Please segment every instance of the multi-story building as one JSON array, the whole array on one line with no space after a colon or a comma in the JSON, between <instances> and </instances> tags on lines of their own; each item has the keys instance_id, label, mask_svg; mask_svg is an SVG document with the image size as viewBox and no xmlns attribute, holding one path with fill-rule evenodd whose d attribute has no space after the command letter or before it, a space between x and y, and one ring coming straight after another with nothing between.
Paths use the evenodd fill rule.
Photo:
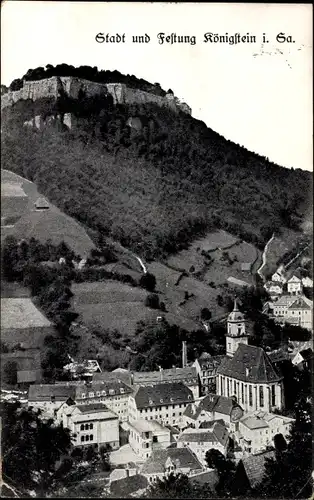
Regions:
<instances>
[{"instance_id":1,"label":"multi-story building","mask_svg":"<svg viewBox=\"0 0 314 500\"><path fill-rule=\"evenodd\" d=\"M214 393L216 390L216 379L217 369L221 362L224 357L219 355L213 356L206 352L203 352L200 357L196 359L193 365L196 369L200 380L200 389L201 395L205 395L208 393Z\"/></svg>"},{"instance_id":2,"label":"multi-story building","mask_svg":"<svg viewBox=\"0 0 314 500\"><path fill-rule=\"evenodd\" d=\"M277 434L282 434L285 439L288 436L290 432L292 424L294 420L285 416L259 411L245 414L240 420L238 426L237 439L240 446L245 454L255 454L266 450L270 446L274 446L274 436Z\"/></svg>"},{"instance_id":3,"label":"multi-story building","mask_svg":"<svg viewBox=\"0 0 314 500\"><path fill-rule=\"evenodd\" d=\"M312 330L312 318L313 304L311 300L304 296L299 295L298 297L292 295L281 297L278 301L273 303L273 315L276 321L280 323L288 323L293 325L300 326L306 329Z\"/></svg>"},{"instance_id":4,"label":"multi-story building","mask_svg":"<svg viewBox=\"0 0 314 500\"><path fill-rule=\"evenodd\" d=\"M202 465L206 467L206 452L211 449L215 449L221 452L225 457L227 453L229 441L229 430L220 422L215 421L211 427L207 428L191 429L192 428L186 429L179 435L177 442L177 447L188 446L196 456Z\"/></svg>"},{"instance_id":5,"label":"multi-story building","mask_svg":"<svg viewBox=\"0 0 314 500\"><path fill-rule=\"evenodd\" d=\"M132 388L121 381L117 380L115 381L105 382L95 382L78 385L75 386L75 400L77 404L84 405L99 403L103 403L111 410L118 415L119 421L124 421L128 420L128 400L133 391Z\"/></svg>"},{"instance_id":6,"label":"multi-story building","mask_svg":"<svg viewBox=\"0 0 314 500\"><path fill-rule=\"evenodd\" d=\"M142 420L137 420L129 424L129 443L131 447L138 456L144 460L148 458L152 455L153 451L167 448L170 444L171 440L171 433L169 429L164 427L156 421L140 419Z\"/></svg>"},{"instance_id":7,"label":"multi-story building","mask_svg":"<svg viewBox=\"0 0 314 500\"><path fill-rule=\"evenodd\" d=\"M184 411L188 404L194 401L193 393L189 388L182 383L163 383L150 386L139 386L136 390L134 394L130 395L129 400L129 419L130 423L140 419L149 420L155 420L163 425L175 425L177 420L182 417Z\"/></svg>"},{"instance_id":8,"label":"multi-story building","mask_svg":"<svg viewBox=\"0 0 314 500\"><path fill-rule=\"evenodd\" d=\"M56 413L56 420L71 431L72 441L74 446L79 447L90 445L95 445L99 446L109 444L113 450L119 448L119 421L118 416L107 408L104 404L98 403L87 405L78 405L63 403Z\"/></svg>"}]
</instances>

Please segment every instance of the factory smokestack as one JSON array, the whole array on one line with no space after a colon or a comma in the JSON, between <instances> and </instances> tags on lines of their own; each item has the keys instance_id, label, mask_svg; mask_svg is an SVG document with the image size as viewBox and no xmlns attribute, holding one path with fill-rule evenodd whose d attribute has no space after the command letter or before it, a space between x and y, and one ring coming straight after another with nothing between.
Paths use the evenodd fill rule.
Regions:
<instances>
[{"instance_id":1,"label":"factory smokestack","mask_svg":"<svg viewBox=\"0 0 314 500\"><path fill-rule=\"evenodd\" d=\"M186 341L183 341L182 344L182 366L184 369L187 365L187 350Z\"/></svg>"}]
</instances>

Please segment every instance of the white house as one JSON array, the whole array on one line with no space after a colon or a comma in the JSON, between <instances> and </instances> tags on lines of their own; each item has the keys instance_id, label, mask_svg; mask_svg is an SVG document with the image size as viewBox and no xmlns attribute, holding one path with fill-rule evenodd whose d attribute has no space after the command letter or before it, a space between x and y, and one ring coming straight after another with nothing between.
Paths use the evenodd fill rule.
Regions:
<instances>
[{"instance_id":1,"label":"white house","mask_svg":"<svg viewBox=\"0 0 314 500\"><path fill-rule=\"evenodd\" d=\"M78 447L89 445L95 445L99 446L109 444L114 449L119 449L119 420L117 415L111 411L103 404L99 403L87 405L71 405L64 403L57 411L56 416L56 420L71 431L73 444Z\"/></svg>"},{"instance_id":2,"label":"white house","mask_svg":"<svg viewBox=\"0 0 314 500\"><path fill-rule=\"evenodd\" d=\"M280 317L284 318L286 316L288 308L295 300L295 297L290 295L282 295L277 301L272 303L272 312L275 318L281 319L280 318Z\"/></svg>"},{"instance_id":3,"label":"white house","mask_svg":"<svg viewBox=\"0 0 314 500\"><path fill-rule=\"evenodd\" d=\"M302 285L307 288L313 288L313 281L310 277L306 276L308 277L303 277L302 280Z\"/></svg>"},{"instance_id":4,"label":"white house","mask_svg":"<svg viewBox=\"0 0 314 500\"><path fill-rule=\"evenodd\" d=\"M274 436L277 434L282 434L285 439L288 436L294 419L268 412L256 411L245 415L240 419L237 437L238 442L245 454L256 454L265 451L268 446L274 446Z\"/></svg>"},{"instance_id":5,"label":"white house","mask_svg":"<svg viewBox=\"0 0 314 500\"><path fill-rule=\"evenodd\" d=\"M313 312L312 302L304 297L298 297L287 309L286 315L284 319L287 323L297 325L308 330L312 330L312 310Z\"/></svg>"},{"instance_id":6,"label":"white house","mask_svg":"<svg viewBox=\"0 0 314 500\"><path fill-rule=\"evenodd\" d=\"M229 441L229 430L220 422L215 421L211 427L207 428L191 429L192 428L186 429L179 435L177 442L177 447L188 446L196 456L202 465L206 466L205 456L207 451L213 448L221 452L226 457Z\"/></svg>"},{"instance_id":7,"label":"white house","mask_svg":"<svg viewBox=\"0 0 314 500\"><path fill-rule=\"evenodd\" d=\"M302 285L302 281L299 277L294 274L290 278L287 282L287 290L289 294L294 295L298 295L302 293L303 286Z\"/></svg>"},{"instance_id":8,"label":"white house","mask_svg":"<svg viewBox=\"0 0 314 500\"><path fill-rule=\"evenodd\" d=\"M165 383L163 384L157 384L153 386L139 386L136 390L134 394L130 395L129 400L129 422L131 423L139 419L150 420L155 420L163 425L175 425L177 420L182 416L184 411L188 404L194 401L193 393L187 386L182 383Z\"/></svg>"},{"instance_id":9,"label":"white house","mask_svg":"<svg viewBox=\"0 0 314 500\"><path fill-rule=\"evenodd\" d=\"M271 281L275 282L279 282L283 284L287 281L285 276L283 266L280 266L274 274L272 275L271 280Z\"/></svg>"},{"instance_id":10,"label":"white house","mask_svg":"<svg viewBox=\"0 0 314 500\"><path fill-rule=\"evenodd\" d=\"M142 420L137 420L129 424L129 443L131 447L138 456L144 460L145 460L151 456L153 451L167 448L171 442L171 433L169 429L164 427L156 421L140 419Z\"/></svg>"}]
</instances>

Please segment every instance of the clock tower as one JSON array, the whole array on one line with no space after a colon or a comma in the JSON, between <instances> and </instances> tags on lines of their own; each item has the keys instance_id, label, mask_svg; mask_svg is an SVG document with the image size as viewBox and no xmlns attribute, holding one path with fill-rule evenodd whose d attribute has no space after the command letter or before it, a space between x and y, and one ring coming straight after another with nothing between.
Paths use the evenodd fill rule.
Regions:
<instances>
[{"instance_id":1,"label":"clock tower","mask_svg":"<svg viewBox=\"0 0 314 500\"><path fill-rule=\"evenodd\" d=\"M236 298L234 302L234 307L233 311L229 314L227 323L226 346L226 352L227 356L232 357L238 348L239 344L248 344L248 335L246 331L246 324L244 316L239 310Z\"/></svg>"}]
</instances>

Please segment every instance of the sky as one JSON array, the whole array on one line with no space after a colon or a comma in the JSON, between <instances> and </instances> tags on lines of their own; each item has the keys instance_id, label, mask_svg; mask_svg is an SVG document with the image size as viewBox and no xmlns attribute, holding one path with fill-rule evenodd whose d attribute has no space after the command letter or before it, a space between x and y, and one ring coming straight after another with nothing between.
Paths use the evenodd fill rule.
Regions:
<instances>
[{"instance_id":1,"label":"sky","mask_svg":"<svg viewBox=\"0 0 314 500\"><path fill-rule=\"evenodd\" d=\"M312 4L297 4L147 3L17 1L7 0L1 5L1 84L9 85L13 79L22 77L30 68L65 63L76 66L87 65L134 75L152 83L159 82L164 90L172 89L176 96L188 103L192 110L192 115L223 136L284 166L312 170L313 105L312 82ZM256 35L256 43L204 43L204 33ZM158 44L157 33L196 36L196 44L170 43ZM97 43L95 38L98 33L125 34L125 43ZM289 34L295 43L279 43L275 37L280 33ZM132 35L149 35L150 43L132 43ZM261 45L263 32L270 42Z\"/></svg>"}]
</instances>

